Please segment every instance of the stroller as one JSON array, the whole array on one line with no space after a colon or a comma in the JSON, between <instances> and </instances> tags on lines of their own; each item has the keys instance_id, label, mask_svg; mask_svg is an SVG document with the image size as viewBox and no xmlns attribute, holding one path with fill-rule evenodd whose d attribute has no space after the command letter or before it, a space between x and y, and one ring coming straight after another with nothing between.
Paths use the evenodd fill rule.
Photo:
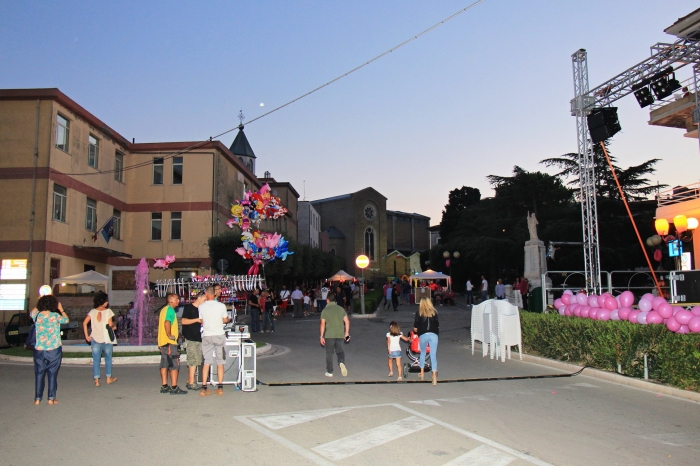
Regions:
<instances>
[{"instance_id":1,"label":"stroller","mask_svg":"<svg viewBox=\"0 0 700 466\"><path fill-rule=\"evenodd\" d=\"M406 354L410 362L405 363L403 369L404 377L407 377L410 372L419 373L420 371L420 364L419 360L420 356L420 348L419 337L412 330L409 334L410 344L406 349ZM424 372L431 372L431 366L427 356L430 352L429 344L426 350L426 358L424 364Z\"/></svg>"}]
</instances>

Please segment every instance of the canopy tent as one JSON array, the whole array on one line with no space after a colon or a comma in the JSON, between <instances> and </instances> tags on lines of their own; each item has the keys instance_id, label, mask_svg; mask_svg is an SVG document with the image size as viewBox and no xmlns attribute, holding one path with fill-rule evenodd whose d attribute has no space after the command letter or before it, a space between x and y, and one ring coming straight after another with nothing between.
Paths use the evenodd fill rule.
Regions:
<instances>
[{"instance_id":1,"label":"canopy tent","mask_svg":"<svg viewBox=\"0 0 700 466\"><path fill-rule=\"evenodd\" d=\"M451 283L451 277L440 272L438 272L428 269L427 271L415 274L411 276L411 280L446 280Z\"/></svg>"},{"instance_id":2,"label":"canopy tent","mask_svg":"<svg viewBox=\"0 0 700 466\"><path fill-rule=\"evenodd\" d=\"M355 278L344 271L343 270L339 270L336 274L328 279L330 282L339 281L343 282L344 281L352 280Z\"/></svg>"},{"instance_id":3,"label":"canopy tent","mask_svg":"<svg viewBox=\"0 0 700 466\"><path fill-rule=\"evenodd\" d=\"M57 284L78 285L102 285L107 289L109 281L109 277L101 274L95 271L89 271L78 274L54 279L52 282L52 287Z\"/></svg>"}]
</instances>

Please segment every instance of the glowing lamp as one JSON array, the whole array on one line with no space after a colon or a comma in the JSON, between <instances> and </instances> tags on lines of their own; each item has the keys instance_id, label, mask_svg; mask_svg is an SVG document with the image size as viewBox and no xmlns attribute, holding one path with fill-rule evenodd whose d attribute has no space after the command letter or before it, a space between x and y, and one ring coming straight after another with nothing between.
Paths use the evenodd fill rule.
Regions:
<instances>
[{"instance_id":1,"label":"glowing lamp","mask_svg":"<svg viewBox=\"0 0 700 466\"><path fill-rule=\"evenodd\" d=\"M42 285L39 289L39 294L41 297L52 294L52 290L50 286L48 285Z\"/></svg>"},{"instance_id":2,"label":"glowing lamp","mask_svg":"<svg viewBox=\"0 0 700 466\"><path fill-rule=\"evenodd\" d=\"M679 215L674 217L674 225L677 233L679 234L685 232L688 228L688 219L683 215Z\"/></svg>"},{"instance_id":3,"label":"glowing lamp","mask_svg":"<svg viewBox=\"0 0 700 466\"><path fill-rule=\"evenodd\" d=\"M443 258L447 259L451 256L450 255L449 251L444 251L443 254Z\"/></svg>"},{"instance_id":4,"label":"glowing lamp","mask_svg":"<svg viewBox=\"0 0 700 466\"><path fill-rule=\"evenodd\" d=\"M668 234L669 228L669 224L667 220L663 218L660 218L655 220L655 227L657 234L661 236L665 236Z\"/></svg>"},{"instance_id":5,"label":"glowing lamp","mask_svg":"<svg viewBox=\"0 0 700 466\"><path fill-rule=\"evenodd\" d=\"M456 250L453 254L453 257L456 259L460 257L460 253L457 251Z\"/></svg>"},{"instance_id":6,"label":"glowing lamp","mask_svg":"<svg viewBox=\"0 0 700 466\"><path fill-rule=\"evenodd\" d=\"M693 230L697 228L698 228L699 224L698 220L695 218L688 218L687 221L687 229L689 230Z\"/></svg>"},{"instance_id":7,"label":"glowing lamp","mask_svg":"<svg viewBox=\"0 0 700 466\"><path fill-rule=\"evenodd\" d=\"M366 268L369 264L370 263L370 259L365 255L361 255L356 258L356 266L362 269Z\"/></svg>"}]
</instances>

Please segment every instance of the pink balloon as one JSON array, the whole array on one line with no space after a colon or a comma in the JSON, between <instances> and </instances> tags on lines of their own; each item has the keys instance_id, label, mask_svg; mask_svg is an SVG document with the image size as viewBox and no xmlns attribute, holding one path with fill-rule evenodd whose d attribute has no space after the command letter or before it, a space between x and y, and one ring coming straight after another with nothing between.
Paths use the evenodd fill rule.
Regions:
<instances>
[{"instance_id":1,"label":"pink balloon","mask_svg":"<svg viewBox=\"0 0 700 466\"><path fill-rule=\"evenodd\" d=\"M601 311L601 309L596 307L594 308L590 308L588 313L588 317L592 319L597 320L597 316L599 311Z\"/></svg>"},{"instance_id":2,"label":"pink balloon","mask_svg":"<svg viewBox=\"0 0 700 466\"><path fill-rule=\"evenodd\" d=\"M640 300L642 299L646 299L650 301L651 303L655 297L654 295L650 293L645 293Z\"/></svg>"},{"instance_id":3,"label":"pink balloon","mask_svg":"<svg viewBox=\"0 0 700 466\"><path fill-rule=\"evenodd\" d=\"M694 333L700 333L700 316L696 315L697 316L692 317L689 322L688 325L690 331Z\"/></svg>"},{"instance_id":4,"label":"pink balloon","mask_svg":"<svg viewBox=\"0 0 700 466\"><path fill-rule=\"evenodd\" d=\"M589 296L588 297L588 302L587 304L591 307L599 307L598 301L598 297L595 295L591 295Z\"/></svg>"},{"instance_id":5,"label":"pink balloon","mask_svg":"<svg viewBox=\"0 0 700 466\"><path fill-rule=\"evenodd\" d=\"M608 297L607 299L606 297L604 304L605 304L605 308L609 310L613 310L618 308L618 304L616 300L612 297Z\"/></svg>"},{"instance_id":6,"label":"pink balloon","mask_svg":"<svg viewBox=\"0 0 700 466\"><path fill-rule=\"evenodd\" d=\"M674 316L675 320L682 325L687 325L693 316L693 314L692 313L688 311L683 309L684 310L679 310Z\"/></svg>"},{"instance_id":7,"label":"pink balloon","mask_svg":"<svg viewBox=\"0 0 700 466\"><path fill-rule=\"evenodd\" d=\"M562 309L565 305L560 298L559 298L554 301L554 307L558 310Z\"/></svg>"},{"instance_id":8,"label":"pink balloon","mask_svg":"<svg viewBox=\"0 0 700 466\"><path fill-rule=\"evenodd\" d=\"M676 315L678 311L682 310L684 309L680 306L674 306L672 307L673 311L673 315L675 316Z\"/></svg>"},{"instance_id":9,"label":"pink balloon","mask_svg":"<svg viewBox=\"0 0 700 466\"><path fill-rule=\"evenodd\" d=\"M587 304L587 295L584 293L578 293L576 296L576 300L578 304L584 305Z\"/></svg>"},{"instance_id":10,"label":"pink balloon","mask_svg":"<svg viewBox=\"0 0 700 466\"><path fill-rule=\"evenodd\" d=\"M613 296L609 293L607 292L603 292L599 297L599 305L604 303L607 298Z\"/></svg>"},{"instance_id":11,"label":"pink balloon","mask_svg":"<svg viewBox=\"0 0 700 466\"><path fill-rule=\"evenodd\" d=\"M652 310L652 300L646 299L642 298L644 299L641 299L638 305L639 310L644 312L648 312Z\"/></svg>"},{"instance_id":12,"label":"pink balloon","mask_svg":"<svg viewBox=\"0 0 700 466\"><path fill-rule=\"evenodd\" d=\"M573 315L577 317L581 317L581 306L577 306L577 308L573 311Z\"/></svg>"},{"instance_id":13,"label":"pink balloon","mask_svg":"<svg viewBox=\"0 0 700 466\"><path fill-rule=\"evenodd\" d=\"M686 325L681 325L681 326L677 332L675 332L681 334L685 334L689 333L689 327Z\"/></svg>"},{"instance_id":14,"label":"pink balloon","mask_svg":"<svg viewBox=\"0 0 700 466\"><path fill-rule=\"evenodd\" d=\"M677 332L681 327L681 323L680 325L673 317L669 317L666 321L666 325L669 330L673 332Z\"/></svg>"},{"instance_id":15,"label":"pink balloon","mask_svg":"<svg viewBox=\"0 0 700 466\"><path fill-rule=\"evenodd\" d=\"M657 311L660 305L661 305L667 301L662 297L655 297L652 301L652 306L653 310Z\"/></svg>"},{"instance_id":16,"label":"pink balloon","mask_svg":"<svg viewBox=\"0 0 700 466\"><path fill-rule=\"evenodd\" d=\"M618 315L620 320L627 320L630 312L633 310L629 308L621 308L620 310L619 308Z\"/></svg>"},{"instance_id":17,"label":"pink balloon","mask_svg":"<svg viewBox=\"0 0 700 466\"><path fill-rule=\"evenodd\" d=\"M561 298L562 302L566 305L570 305L571 303L571 295L566 293L564 293Z\"/></svg>"},{"instance_id":18,"label":"pink balloon","mask_svg":"<svg viewBox=\"0 0 700 466\"><path fill-rule=\"evenodd\" d=\"M644 325L648 324L647 323L647 316L650 311L648 312L639 312L639 314L637 316L637 323Z\"/></svg>"},{"instance_id":19,"label":"pink balloon","mask_svg":"<svg viewBox=\"0 0 700 466\"><path fill-rule=\"evenodd\" d=\"M638 314L639 316L640 311L632 310L628 315L627 320L632 323L638 323L637 318Z\"/></svg>"},{"instance_id":20,"label":"pink balloon","mask_svg":"<svg viewBox=\"0 0 700 466\"><path fill-rule=\"evenodd\" d=\"M597 320L606 321L610 320L611 315L610 317L612 311L605 309L600 309L597 314Z\"/></svg>"},{"instance_id":21,"label":"pink balloon","mask_svg":"<svg viewBox=\"0 0 700 466\"><path fill-rule=\"evenodd\" d=\"M664 319L666 319L672 316L673 314L673 310L671 305L665 302L660 305L659 306L656 310L660 316Z\"/></svg>"},{"instance_id":22,"label":"pink balloon","mask_svg":"<svg viewBox=\"0 0 700 466\"><path fill-rule=\"evenodd\" d=\"M651 311L647 314L646 318L646 322L649 324L662 324L664 319L659 315L657 311Z\"/></svg>"},{"instance_id":23,"label":"pink balloon","mask_svg":"<svg viewBox=\"0 0 700 466\"><path fill-rule=\"evenodd\" d=\"M573 294L572 290L566 290L563 293L563 294L567 294L571 296L573 295Z\"/></svg>"},{"instance_id":24,"label":"pink balloon","mask_svg":"<svg viewBox=\"0 0 700 466\"><path fill-rule=\"evenodd\" d=\"M619 299L620 307L631 307L634 303L634 295L631 291L627 290L620 294Z\"/></svg>"},{"instance_id":25,"label":"pink balloon","mask_svg":"<svg viewBox=\"0 0 700 466\"><path fill-rule=\"evenodd\" d=\"M571 316L570 315L570 311L568 310L563 307L560 309L558 309L558 313L561 315Z\"/></svg>"},{"instance_id":26,"label":"pink balloon","mask_svg":"<svg viewBox=\"0 0 700 466\"><path fill-rule=\"evenodd\" d=\"M616 321L621 320L619 316L619 310L615 309L617 310L614 310L610 311L610 316L609 314L610 320Z\"/></svg>"},{"instance_id":27,"label":"pink balloon","mask_svg":"<svg viewBox=\"0 0 700 466\"><path fill-rule=\"evenodd\" d=\"M589 316L590 308L585 308L580 311L580 317L584 318L588 318Z\"/></svg>"},{"instance_id":28,"label":"pink balloon","mask_svg":"<svg viewBox=\"0 0 700 466\"><path fill-rule=\"evenodd\" d=\"M691 313L696 316L700 316L700 306L696 306L691 309Z\"/></svg>"}]
</instances>

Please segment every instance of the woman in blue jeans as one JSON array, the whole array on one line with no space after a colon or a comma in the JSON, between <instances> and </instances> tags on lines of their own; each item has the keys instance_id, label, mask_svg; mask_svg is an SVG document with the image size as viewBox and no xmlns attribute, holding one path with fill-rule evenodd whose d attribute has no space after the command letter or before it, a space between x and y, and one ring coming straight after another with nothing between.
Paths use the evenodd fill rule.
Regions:
<instances>
[{"instance_id":1,"label":"woman in blue jeans","mask_svg":"<svg viewBox=\"0 0 700 466\"><path fill-rule=\"evenodd\" d=\"M48 405L59 404L56 398L57 386L57 375L61 365L62 355L62 345L60 335L61 325L69 322L68 317L57 299L51 295L40 297L37 303L37 307L30 314L35 323L36 340L33 351L33 355L35 378L35 392L34 405L40 405L45 387L45 379L48 378Z\"/></svg>"},{"instance_id":2,"label":"woman in blue jeans","mask_svg":"<svg viewBox=\"0 0 700 466\"><path fill-rule=\"evenodd\" d=\"M83 329L86 336L86 341L91 345L93 361L93 373L94 383L96 387L100 387L100 364L102 356L104 353L106 370L106 380L107 384L111 384L117 381L117 378L112 377L112 356L114 343L110 337L107 327L111 328L112 330L116 329L113 319L114 314L112 310L108 308L109 303L107 294L103 292L98 292L93 299L94 309L89 312L83 322ZM87 328L89 322L91 325L91 330L89 334Z\"/></svg>"},{"instance_id":3,"label":"woman in blue jeans","mask_svg":"<svg viewBox=\"0 0 700 466\"><path fill-rule=\"evenodd\" d=\"M421 298L419 309L415 316L413 331L419 336L420 346L421 350L419 364L421 369L419 376L420 380L424 380L424 371L426 347L430 345L430 356L432 375L432 384L437 386L437 371L438 367L437 356L439 328L439 324L437 312L429 298Z\"/></svg>"}]
</instances>

